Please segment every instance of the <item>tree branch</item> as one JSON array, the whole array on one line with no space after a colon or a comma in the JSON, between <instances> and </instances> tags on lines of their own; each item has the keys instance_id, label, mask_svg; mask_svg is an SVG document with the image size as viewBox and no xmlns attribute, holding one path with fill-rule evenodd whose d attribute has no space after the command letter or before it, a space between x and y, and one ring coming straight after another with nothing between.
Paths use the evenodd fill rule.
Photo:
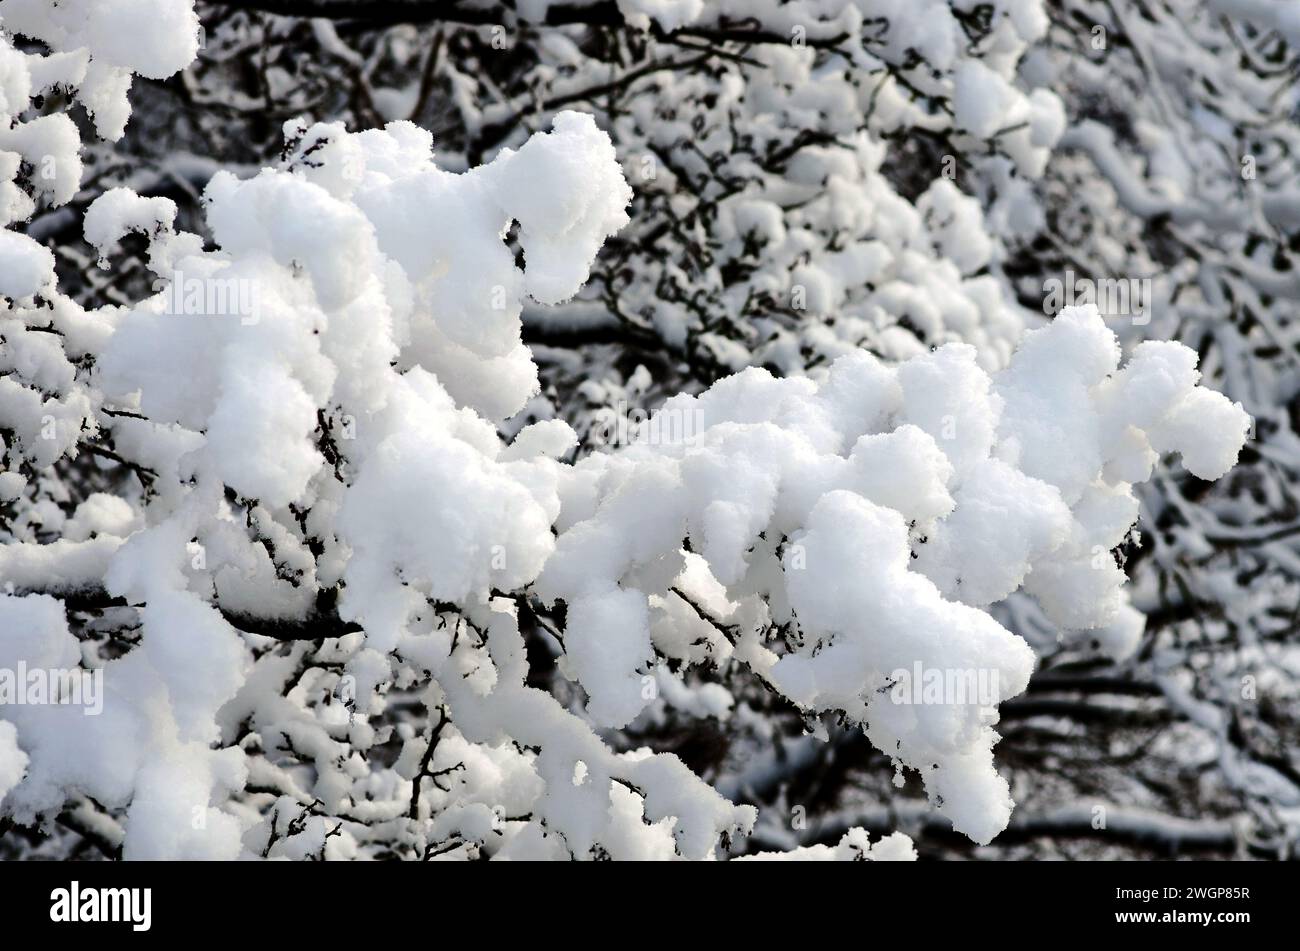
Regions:
<instances>
[{"instance_id":1,"label":"tree branch","mask_svg":"<svg viewBox=\"0 0 1300 951\"><path fill-rule=\"evenodd\" d=\"M356 20L377 26L439 22L473 25L499 25L508 17L517 15L502 7L477 8L445 0L211 0L213 4L235 10L258 11L286 17L321 18L336 20ZM625 21L613 0L599 0L591 3L552 4L538 25L555 26L574 24L619 26Z\"/></svg>"},{"instance_id":2,"label":"tree branch","mask_svg":"<svg viewBox=\"0 0 1300 951\"><path fill-rule=\"evenodd\" d=\"M313 612L300 618L285 618L263 617L223 608L217 604L213 604L227 622L241 631L282 641L309 641L341 637L364 630L360 625L344 621L334 612ZM131 605L123 598L110 596L106 590L92 588L73 591L43 591L34 589L16 590L15 595L47 593L62 600L69 611L103 611L110 608L142 605Z\"/></svg>"}]
</instances>

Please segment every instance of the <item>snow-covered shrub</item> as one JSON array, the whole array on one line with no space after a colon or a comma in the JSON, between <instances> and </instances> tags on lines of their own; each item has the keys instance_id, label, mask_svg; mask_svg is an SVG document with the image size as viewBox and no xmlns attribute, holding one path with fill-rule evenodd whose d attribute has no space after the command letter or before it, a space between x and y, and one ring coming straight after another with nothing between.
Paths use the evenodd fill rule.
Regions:
<instances>
[{"instance_id":1,"label":"snow-covered shrub","mask_svg":"<svg viewBox=\"0 0 1300 951\"><path fill-rule=\"evenodd\" d=\"M744 670L817 735L833 720L861 730L899 772L917 771L934 806L973 841L988 842L1008 824L1013 801L993 759L999 705L1028 686L1035 653L988 609L1028 595L1057 629L1097 631L1120 651L1142 631L1112 555L1138 518L1135 491L1162 454L1177 453L1193 476L1216 480L1235 463L1250 421L1240 407L1198 384L1197 353L1178 343L1144 342L1126 359L1096 310L1071 309L1026 336L996 280L978 274L999 252L979 204L940 176L910 203L879 172L885 151L872 136L913 125L969 142L997 140L1020 173L1036 177L1060 129L1060 103L1012 86L1015 62L1043 27L1036 4L1011 4L973 27L943 3L926 7L945 29L874 31L860 4L827 2L809 24L772 5L760 21L781 36L803 27L808 43L759 49L762 74L686 75L678 119L656 113L657 84L607 121L623 152L588 114L559 111L551 126L469 168L440 168L430 134L406 120L351 134L341 123L286 122L281 162L244 178L221 172L203 191L204 237L178 228L174 202L114 188L88 206L84 237L108 268L131 233L158 284L144 300L85 309L59 291L51 253L25 235L5 232L0 409L5 451L0 668L102 668L106 696L100 717L64 705L0 706L0 812L24 826L62 818L127 857L718 857L754 826L756 811L695 774L676 754L625 744L619 729L678 707L701 719L752 724L762 713L728 690L727 678ZM711 174L674 213L707 258L686 267L643 241L602 290L614 313L686 354L711 353L696 390L671 397L628 445L573 457L579 434L560 417L517 425L542 383L523 325L579 294L605 242L620 242L646 207L624 180L640 150L695 151ZM5 94L11 120L10 222L77 195L80 170L75 125L22 116L39 88L73 87L103 136L121 135L130 70L161 77L189 62L195 25L185 2L42 5L4 0L4 27L47 44L49 54L12 53ZM990 671L997 691L980 703L899 703L898 672L916 669ZM624 3L635 29L725 31L739 8ZM860 828L810 857L891 859L914 855L903 835L871 844ZM801 290L818 320L736 319L753 299ZM138 59L95 41L100 29L128 30L145 19ZM471 136L502 120L470 96L460 112ZM789 141L802 114L825 116L829 140ZM881 341L904 317L921 333L895 348ZM963 54L970 29L987 38L984 63ZM533 681L551 660L571 687ZM764 159L751 161L733 137L736 122ZM52 155L47 185L23 170ZM766 264L745 274L756 241ZM915 97L950 103L922 114Z\"/></svg>"},{"instance_id":2,"label":"snow-covered shrub","mask_svg":"<svg viewBox=\"0 0 1300 951\"><path fill-rule=\"evenodd\" d=\"M1069 269L1081 278L1137 277L1150 281L1149 324L1113 323L1128 345L1140 339L1178 339L1199 352L1206 383L1239 402L1254 420L1250 441L1233 473L1213 486L1163 467L1140 491L1140 532L1126 551L1134 606L1147 616L1146 634L1125 664L1150 684L1171 722L1139 777L1118 791L1187 817L1221 815L1249 830L1242 839L1257 854L1284 854L1295 845L1300 787L1292 737L1300 734L1300 671L1295 654L1300 578L1295 487L1300 469L1300 375L1297 371L1297 192L1300 91L1293 78L1299 40L1295 5L1209 0L1161 0L1149 3L1066 0L1049 5L1054 20L1043 47L1026 56L1021 73L1055 90L1068 107L1069 125L1042 180L1043 201L1053 209L1052 246L1014 250L1022 298ZM1160 776L1198 777L1164 787Z\"/></svg>"},{"instance_id":3,"label":"snow-covered shrub","mask_svg":"<svg viewBox=\"0 0 1300 951\"><path fill-rule=\"evenodd\" d=\"M560 308L525 308L528 339L564 347L583 340L614 340L654 371L653 394L639 392L633 367L615 366L600 374L553 372L570 420L588 445L593 416L624 399L640 404L756 364L797 376L864 345L888 359L903 359L957 339L975 345L986 369L1005 363L1023 326L1023 314L996 277L1003 253L1000 239L1044 218L1027 183L1038 177L1063 127L1063 106L1048 89L1024 94L1015 82L1017 62L1048 25L1039 0L973 5L935 0L826 0L797 4L740 2L622 5L626 26L609 29L609 4L593 4L590 26L577 5L552 26L552 7L499 5L462 27L451 13L429 42L416 27L396 27L349 48L326 20L312 24L321 56L294 56L301 32L293 19L238 12L211 35L216 52L196 67L205 84L246 97L239 63L254 50L271 49L271 93L284 111L314 108L324 99L355 128L408 117L434 128L441 153L467 167L547 126L560 108L589 110L610 134L634 193L630 224L599 255L591 281L574 302ZM986 165L999 194L988 222L979 204L957 190ZM233 155L247 155L247 142L202 116L205 141L218 140ZM338 63L365 60L364 73L340 81ZM265 124L238 119L251 134L266 134Z\"/></svg>"}]
</instances>

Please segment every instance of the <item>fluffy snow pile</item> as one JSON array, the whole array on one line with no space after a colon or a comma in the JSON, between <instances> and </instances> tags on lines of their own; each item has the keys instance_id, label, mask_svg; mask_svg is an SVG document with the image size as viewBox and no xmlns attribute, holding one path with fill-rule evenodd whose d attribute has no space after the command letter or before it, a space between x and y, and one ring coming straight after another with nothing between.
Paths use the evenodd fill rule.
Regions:
<instances>
[{"instance_id":1,"label":"fluffy snow pile","mask_svg":"<svg viewBox=\"0 0 1300 951\"><path fill-rule=\"evenodd\" d=\"M1141 621L1122 598L1123 573L1110 555L1137 520L1132 483L1147 479L1158 452L1179 452L1194 475L1214 480L1234 463L1250 423L1241 408L1196 385L1195 353L1178 344L1144 343L1122 369L1116 338L1093 309L1067 309L1051 325L1028 334L1007 368L992 378L977 366L974 349L957 343L890 368L863 351L838 360L820 385L752 369L723 381L699 397L675 396L642 428L661 434L684 430L656 423L666 415L699 420L699 431L679 439L644 439L620 453L591 456L579 463L563 489L557 546L535 586L543 597L567 602L566 662L590 694L589 714L607 726L624 726L647 705L640 678L657 655L687 664L745 663L804 711L838 711L864 727L873 743L901 765L920 770L934 801L959 830L984 843L1006 826L1012 802L992 760L994 709L974 704L903 705L891 695L893 671L922 669L995 670L999 702L1024 690L1034 663L1030 648L981 610L1024 587L1065 630L1122 624L1135 636Z\"/></svg>"},{"instance_id":2,"label":"fluffy snow pile","mask_svg":"<svg viewBox=\"0 0 1300 951\"><path fill-rule=\"evenodd\" d=\"M1134 524L1133 483L1146 479L1159 453L1179 452L1193 474L1215 479L1233 464L1249 423L1241 409L1197 385L1196 354L1177 344L1143 344L1121 368L1118 342L1093 310L1071 310L1027 337L1005 369L990 377L971 347L955 343L890 366L859 350L842 355L817 382L750 369L666 404L637 441L621 450L565 463L576 436L563 421L534 423L506 445L496 427L538 391L537 370L520 336L524 303L562 303L579 290L603 241L626 224L630 192L609 139L587 115L562 113L549 131L461 175L437 167L430 134L404 121L354 135L337 125L288 123L285 162L245 180L220 173L204 193L213 251L196 235L177 231L171 202L110 190L86 212L85 236L107 263L128 231L143 233L160 291L133 307L86 312L56 291L49 252L12 234L0 248L5 297L0 385L6 499L23 500L50 465L92 450L129 464L139 491L85 498L70 518L52 504L29 516L60 541L28 536L0 550L0 666L103 667L106 696L101 717L58 705L0 708L0 810L22 824L40 821L86 799L125 818L97 814L104 836L139 858L350 857L383 843L426 857L472 846L500 857L710 857L753 826L755 810L730 803L671 754L609 748L596 730L632 722L654 698L660 661L703 671L741 663L809 717L832 712L861 725L877 748L922 775L935 805L972 839L986 843L1006 825L1013 803L992 759L997 703L1025 689L1035 658L983 609L1023 587L1062 628L1137 627L1109 552ZM65 4L44 20L33 2L0 5L6 22L105 69L163 74L186 58L186 3ZM891 691L898 669L990 670L999 689L986 703L898 704ZM114 601L106 610L138 615L138 644L109 660L75 635L62 602L35 589ZM54 148L49 200L66 200L77 188L76 133L43 117L4 132L23 160ZM540 624L562 623L560 667L587 695L569 707L529 684L525 633ZM874 844L856 829L825 857L910 858L903 836ZM922 207L945 227L968 228L970 210L956 191L937 186ZM389 694L402 691L431 712L427 735L383 720ZM7 98L21 107L35 86L28 59L8 47ZM139 47L88 41L127 27L144 16ZM725 716L731 697L717 684L699 702ZM397 740L393 765L368 763L366 753ZM290 752L312 770L279 766Z\"/></svg>"}]
</instances>

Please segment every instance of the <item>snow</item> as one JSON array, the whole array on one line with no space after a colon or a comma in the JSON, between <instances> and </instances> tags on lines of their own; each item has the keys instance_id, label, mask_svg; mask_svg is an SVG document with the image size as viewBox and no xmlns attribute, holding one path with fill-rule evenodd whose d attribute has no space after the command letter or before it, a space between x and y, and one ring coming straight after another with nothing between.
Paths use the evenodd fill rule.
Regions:
<instances>
[{"instance_id":1,"label":"snow","mask_svg":"<svg viewBox=\"0 0 1300 951\"><path fill-rule=\"evenodd\" d=\"M590 116L568 111L557 116L553 131L532 137L518 153L504 152L486 171L487 182L496 189L497 201L506 215L520 224L519 240L526 261L524 290L535 300L545 304L560 304L573 296L586 279L600 245L629 221L624 209L633 196L617 165L616 155L607 135L599 130Z\"/></svg>"},{"instance_id":2,"label":"snow","mask_svg":"<svg viewBox=\"0 0 1300 951\"><path fill-rule=\"evenodd\" d=\"M177 203L116 186L88 204L81 231L107 271L128 232L143 236L152 293L87 310L59 291L51 249L18 230L0 236L1 499L13 512L0 553L0 663L102 671L107 693L99 716L50 705L3 711L0 721L0 809L29 825L90 799L122 821L124 858L356 857L385 836L441 857L717 859L759 819L724 773L712 786L677 756L625 741L618 731L678 714L726 725L758 718L731 685L750 676L821 742L830 723L862 732L897 768L918 774L933 808L970 840L986 845L1012 822L1012 789L994 757L1001 703L1025 692L1039 659L1003 609L1030 603L1064 640L1085 634L1116 659L1138 650L1146 621L1115 557L1143 513L1138 493L1171 455L1197 480L1220 480L1236 465L1254 423L1241 404L1201 384L1223 357L1155 338L1127 348L1093 305L1067 308L1029 332L1004 283L1008 244L1046 223L1033 186L1057 144L1090 153L1129 210L1185 224L1223 221L1210 205L1184 201L1195 172L1153 128L1140 128L1158 188L1129 168L1110 129L1085 121L1068 129L1061 98L1016 77L1021 51L1048 28L1039 3L1001 3L986 55L972 53L948 4L877 4L900 28L869 43L860 3L760 4L766 29L828 41L848 31L864 42L822 58L801 43L763 45L760 77L663 75L662 94L736 111L768 148L784 148L774 128L828 127L835 134L788 154L782 176L730 166L754 181L706 206L686 171L664 167L661 196L699 262L652 247L616 295L626 321L677 356L713 355L708 381L668 397L628 443L591 450L573 420L560 418L524 331L609 326L584 293L602 251L637 227L628 141L658 148L690 140L705 163L751 162L717 124L659 117L642 96L604 130L592 115L570 110L466 170L409 120L351 134L342 122L286 121L283 161L245 174L219 170L202 191L203 234L180 231ZM123 137L133 75L166 79L195 58L198 22L189 0L3 0L4 29L42 42L49 52L21 53L0 39L0 210L7 226L74 199L83 188L82 135L65 113L33 114L33 96L72 89L104 141ZM996 198L934 172L904 199L885 167L887 133L911 126L1004 149L988 163ZM740 0L619 0L634 30L717 26L748 9ZM978 701L900 702L900 670L986 674L994 692ZM781 858L913 860L911 839L850 828L837 843L799 846ZM933 61L928 92L951 99L951 116L928 113L890 78L913 50ZM135 634L125 650L100 653L84 616L106 603ZM757 298L781 303L745 336L727 336L709 312L744 313ZM310 31L324 52L357 72L367 63L326 20ZM655 384L642 366L624 380L584 380L592 404ZM1294 22L1245 0L1215 6L1290 35ZM429 711L427 734L384 714L396 697ZM534 651L554 654L551 689L533 683ZM396 738L402 752L391 769L368 761L370 751ZM552 54L582 63L579 47L551 38ZM499 96L477 119L496 122L512 105ZM545 20L541 2L521 5L521 18ZM1206 730L1224 726L1186 698ZM833 118L872 110L860 128ZM74 493L73 466L94 473Z\"/></svg>"},{"instance_id":3,"label":"snow","mask_svg":"<svg viewBox=\"0 0 1300 951\"><path fill-rule=\"evenodd\" d=\"M673 31L698 19L704 11L704 0L618 0L618 6L624 17L629 23L642 29L648 29L652 21L664 30Z\"/></svg>"},{"instance_id":4,"label":"snow","mask_svg":"<svg viewBox=\"0 0 1300 951\"><path fill-rule=\"evenodd\" d=\"M536 584L544 598L565 600L569 613L568 670L590 693L589 715L611 728L631 721L650 700L635 689L648 661L646 607L659 615L684 565L680 550L687 540L731 600L770 603L775 623L797 616L803 640L779 657L763 644L762 629L743 634L735 654L802 710L840 712L863 725L875 746L923 775L935 803L970 838L986 843L1008 823L1011 806L1007 785L992 766L994 705L1024 690L1035 662L1028 646L981 610L1025 587L1064 628L1095 628L1118 623L1123 575L1108 558L1099 572L1093 555L1117 546L1137 518L1137 505L1128 482L1106 482L1110 431L1165 433L1196 393L1195 355L1177 343L1138 352L1120 371L1117 342L1094 308L1075 308L1029 336L1005 370L991 377L978 367L971 347L953 343L889 370L862 356L841 358L821 388L749 369L697 397L675 396L658 413L697 415L704 429L691 437L634 444L611 460L591 456L575 468L593 470L596 499L578 495L583 515L569 521ZM917 663L928 669L981 669L995 674L1000 693L986 706L901 707L887 700L890 673ZM1210 443L1233 460L1244 442L1247 418L1231 404ZM777 538L785 550L774 573ZM655 642L672 640L656 626ZM1162 449L1184 448L1164 439Z\"/></svg>"},{"instance_id":5,"label":"snow","mask_svg":"<svg viewBox=\"0 0 1300 951\"><path fill-rule=\"evenodd\" d=\"M6 0L0 13L8 30L40 39L57 50L87 48L92 59L155 79L164 79L188 65L198 52L198 19L194 13L192 0L65 0L52 6L43 0Z\"/></svg>"},{"instance_id":6,"label":"snow","mask_svg":"<svg viewBox=\"0 0 1300 951\"><path fill-rule=\"evenodd\" d=\"M101 260L107 259L127 232L134 231L150 237L160 232L172 230L176 214L176 204L166 197L144 198L125 188L118 187L104 192L87 208L83 221L83 233L87 242L98 250Z\"/></svg>"},{"instance_id":7,"label":"snow","mask_svg":"<svg viewBox=\"0 0 1300 951\"><path fill-rule=\"evenodd\" d=\"M0 802L4 801L4 796L23 779L29 759L17 744L17 730L11 722L0 720Z\"/></svg>"},{"instance_id":8,"label":"snow","mask_svg":"<svg viewBox=\"0 0 1300 951\"><path fill-rule=\"evenodd\" d=\"M0 253L6 265L0 275L0 293L9 298L19 299L31 297L53 286L54 282L54 258L51 252L26 236L6 230L0 233Z\"/></svg>"},{"instance_id":9,"label":"snow","mask_svg":"<svg viewBox=\"0 0 1300 951\"><path fill-rule=\"evenodd\" d=\"M910 838L902 833L892 833L871 844L868 833L858 827L845 833L836 846L819 845L796 848L783 852L765 852L745 857L741 860L756 861L915 861L917 857Z\"/></svg>"}]
</instances>

